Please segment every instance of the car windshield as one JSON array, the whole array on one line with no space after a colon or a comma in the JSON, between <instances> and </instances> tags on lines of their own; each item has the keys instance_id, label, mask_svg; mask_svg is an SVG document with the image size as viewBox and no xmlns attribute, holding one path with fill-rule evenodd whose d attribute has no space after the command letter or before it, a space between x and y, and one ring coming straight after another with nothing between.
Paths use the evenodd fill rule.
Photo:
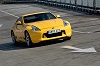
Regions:
<instances>
[{"instance_id":1,"label":"car windshield","mask_svg":"<svg viewBox=\"0 0 100 66\"><path fill-rule=\"evenodd\" d=\"M40 13L42 14L37 14L26 16L24 18L24 23L29 23L39 21L52 19L56 19L56 17L50 13Z\"/></svg>"}]
</instances>

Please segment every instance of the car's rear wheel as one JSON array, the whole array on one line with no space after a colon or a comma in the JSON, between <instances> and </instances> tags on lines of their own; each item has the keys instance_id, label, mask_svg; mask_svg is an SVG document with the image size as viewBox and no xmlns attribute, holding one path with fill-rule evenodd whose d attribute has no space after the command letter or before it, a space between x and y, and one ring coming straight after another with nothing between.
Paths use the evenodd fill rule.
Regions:
<instances>
[{"instance_id":1,"label":"car's rear wheel","mask_svg":"<svg viewBox=\"0 0 100 66\"><path fill-rule=\"evenodd\" d=\"M31 41L29 33L26 31L25 34L25 38L27 46L30 47L32 46L32 41Z\"/></svg>"},{"instance_id":2,"label":"car's rear wheel","mask_svg":"<svg viewBox=\"0 0 100 66\"><path fill-rule=\"evenodd\" d=\"M15 35L13 31L11 31L11 36L13 44L17 46L18 45L18 41L17 43Z\"/></svg>"}]
</instances>

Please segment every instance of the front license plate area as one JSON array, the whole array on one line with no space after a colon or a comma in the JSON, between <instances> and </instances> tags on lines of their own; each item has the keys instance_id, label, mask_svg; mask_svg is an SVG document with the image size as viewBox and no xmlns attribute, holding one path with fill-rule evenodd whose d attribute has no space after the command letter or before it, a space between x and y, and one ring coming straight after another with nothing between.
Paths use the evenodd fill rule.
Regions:
<instances>
[{"instance_id":1,"label":"front license plate area","mask_svg":"<svg viewBox=\"0 0 100 66\"><path fill-rule=\"evenodd\" d=\"M61 30L59 29L55 30L52 30L48 31L48 34L52 34L61 32Z\"/></svg>"}]
</instances>

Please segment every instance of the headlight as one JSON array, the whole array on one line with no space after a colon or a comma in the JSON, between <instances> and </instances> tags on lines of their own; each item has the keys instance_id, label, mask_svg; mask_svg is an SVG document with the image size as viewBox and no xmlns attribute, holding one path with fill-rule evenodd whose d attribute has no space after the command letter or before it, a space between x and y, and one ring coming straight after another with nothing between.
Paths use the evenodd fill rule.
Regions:
<instances>
[{"instance_id":1,"label":"headlight","mask_svg":"<svg viewBox=\"0 0 100 66\"><path fill-rule=\"evenodd\" d=\"M65 27L66 26L69 24L65 21L63 21Z\"/></svg>"},{"instance_id":2,"label":"headlight","mask_svg":"<svg viewBox=\"0 0 100 66\"><path fill-rule=\"evenodd\" d=\"M40 29L35 26L32 26L32 30L35 31L40 31Z\"/></svg>"}]
</instances>

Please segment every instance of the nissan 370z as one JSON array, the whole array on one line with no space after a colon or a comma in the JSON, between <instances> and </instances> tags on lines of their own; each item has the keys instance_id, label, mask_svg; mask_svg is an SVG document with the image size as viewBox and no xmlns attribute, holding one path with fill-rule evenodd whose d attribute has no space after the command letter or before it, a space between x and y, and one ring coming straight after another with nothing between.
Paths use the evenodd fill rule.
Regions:
<instances>
[{"instance_id":1,"label":"nissan 370z","mask_svg":"<svg viewBox=\"0 0 100 66\"><path fill-rule=\"evenodd\" d=\"M37 43L44 41L56 39L61 39L59 38L66 39L70 40L72 36L72 31L71 26L69 22L60 18L60 15L56 15L56 16L49 12L36 12L38 13L27 14L23 15L17 19L17 20L14 25L11 29L11 35L13 43L16 45L20 42L26 42L27 46L32 46L32 44Z\"/></svg>"}]
</instances>

